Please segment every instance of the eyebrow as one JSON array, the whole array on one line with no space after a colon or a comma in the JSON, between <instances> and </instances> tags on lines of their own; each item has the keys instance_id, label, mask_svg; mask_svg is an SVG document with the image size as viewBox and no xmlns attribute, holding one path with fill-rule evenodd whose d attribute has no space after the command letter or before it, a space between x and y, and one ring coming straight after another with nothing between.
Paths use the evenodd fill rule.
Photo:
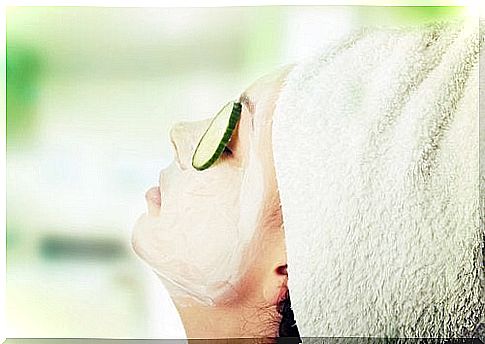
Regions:
<instances>
[{"instance_id":1,"label":"eyebrow","mask_svg":"<svg viewBox=\"0 0 485 344\"><path fill-rule=\"evenodd\" d=\"M242 93L239 99L239 102L243 104L249 111L250 113L254 113L255 108L255 104L254 103L246 92Z\"/></svg>"}]
</instances>

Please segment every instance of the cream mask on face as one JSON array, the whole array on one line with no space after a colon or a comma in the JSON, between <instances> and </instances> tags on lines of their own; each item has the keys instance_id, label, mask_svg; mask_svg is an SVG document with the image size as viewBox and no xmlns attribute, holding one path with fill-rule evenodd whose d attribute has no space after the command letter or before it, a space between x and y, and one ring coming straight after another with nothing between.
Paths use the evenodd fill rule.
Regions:
<instances>
[{"instance_id":1,"label":"cream mask on face","mask_svg":"<svg viewBox=\"0 0 485 344\"><path fill-rule=\"evenodd\" d=\"M138 255L145 260L162 280L172 296L190 296L205 304L215 304L220 297L226 299L237 296L236 283L244 276L246 250L253 235L255 226L250 222L257 218L260 201L257 182L251 177L253 173L231 162L230 152L224 150L238 119L234 111L226 111L227 119L220 118L224 110L239 103L230 103L212 120L179 123L171 130L171 137L176 153L176 161L161 172L160 179L161 207L159 216L143 215L136 223L133 235L133 246ZM193 167L196 148L220 150L217 160L209 151L202 152L199 167L205 167L199 170ZM204 164L204 157L208 157L209 164ZM206 143L207 138L215 142ZM242 189L247 191L241 194Z\"/></svg>"}]
</instances>

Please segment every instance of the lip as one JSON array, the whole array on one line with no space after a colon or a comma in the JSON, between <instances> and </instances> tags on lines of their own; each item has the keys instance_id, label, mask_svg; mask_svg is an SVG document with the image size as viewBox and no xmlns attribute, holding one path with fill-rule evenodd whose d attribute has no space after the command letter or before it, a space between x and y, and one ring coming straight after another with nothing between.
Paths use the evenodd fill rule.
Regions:
<instances>
[{"instance_id":1,"label":"lip","mask_svg":"<svg viewBox=\"0 0 485 344\"><path fill-rule=\"evenodd\" d=\"M161 195L160 188L159 186L155 186L148 189L148 191L146 193L146 198L152 202L158 205L162 204L161 203Z\"/></svg>"}]
</instances>

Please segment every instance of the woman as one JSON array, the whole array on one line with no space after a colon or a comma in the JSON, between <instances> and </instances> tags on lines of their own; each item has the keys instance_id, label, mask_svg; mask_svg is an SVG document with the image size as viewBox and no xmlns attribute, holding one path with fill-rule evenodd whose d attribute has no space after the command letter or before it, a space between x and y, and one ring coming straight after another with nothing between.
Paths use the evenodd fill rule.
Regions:
<instances>
[{"instance_id":1,"label":"woman","mask_svg":"<svg viewBox=\"0 0 485 344\"><path fill-rule=\"evenodd\" d=\"M483 288L483 205L483 196L479 195L478 126L478 60L483 37L474 21L452 23L437 23L413 28L363 30L326 52L294 67L290 66L258 81L241 95L242 115L228 148L217 164L201 172L191 169L191 156L209 121L179 124L171 132L177 156L176 163L161 173L160 188L148 191L148 214L138 220L133 239L134 248L160 275L179 310L189 337L218 337L277 336L281 322L277 307L290 288L298 328L305 337L469 337L483 334L484 313Z\"/></svg>"},{"instance_id":2,"label":"woman","mask_svg":"<svg viewBox=\"0 0 485 344\"><path fill-rule=\"evenodd\" d=\"M146 191L147 211L137 222L134 229L132 243L137 254L148 263L161 278L170 294L181 316L188 338L260 337L299 336L291 311L287 282L288 277L283 226L271 148L271 125L275 102L287 74L291 70L290 65L258 80L239 97L242 108L240 120L223 154L216 164L204 171L197 171L191 165L192 153L211 120L175 124L170 133L175 152L175 161L160 174L160 185Z\"/></svg>"}]
</instances>

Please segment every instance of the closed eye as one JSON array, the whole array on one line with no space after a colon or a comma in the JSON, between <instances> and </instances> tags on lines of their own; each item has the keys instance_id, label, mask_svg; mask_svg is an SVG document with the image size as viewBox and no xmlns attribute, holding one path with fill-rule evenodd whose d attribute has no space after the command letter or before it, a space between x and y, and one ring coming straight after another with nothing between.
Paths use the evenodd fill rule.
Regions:
<instances>
[{"instance_id":1,"label":"closed eye","mask_svg":"<svg viewBox=\"0 0 485 344\"><path fill-rule=\"evenodd\" d=\"M223 151L223 155L228 156L232 156L232 154L233 154L231 149L227 146L226 145Z\"/></svg>"}]
</instances>

